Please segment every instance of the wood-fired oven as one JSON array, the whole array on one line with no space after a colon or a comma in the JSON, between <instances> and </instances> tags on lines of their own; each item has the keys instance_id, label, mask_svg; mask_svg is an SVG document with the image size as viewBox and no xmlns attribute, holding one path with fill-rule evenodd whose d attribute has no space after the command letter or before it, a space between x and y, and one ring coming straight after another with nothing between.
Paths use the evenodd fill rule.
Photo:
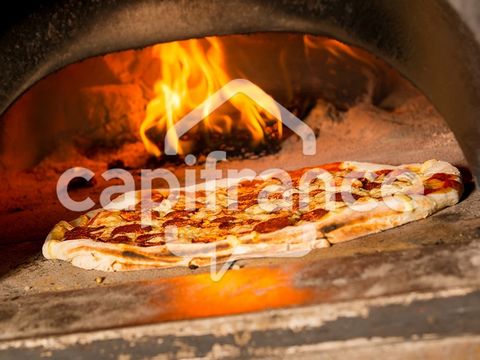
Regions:
<instances>
[{"instance_id":1,"label":"wood-fired oven","mask_svg":"<svg viewBox=\"0 0 480 360\"><path fill-rule=\"evenodd\" d=\"M242 357L370 357L382 354L392 358L421 356L476 358L480 344L480 195L474 185L480 178L480 33L470 12L480 10L480 5L450 0L372 0L364 1L296 0L166 1L143 0L54 0L35 5L16 5L3 13L0 37L0 203L0 247L3 257L0 267L0 354L6 358L55 357L106 358L180 357L191 358ZM53 224L79 215L60 204L55 191L60 174L72 167L90 168L95 175L91 181L72 181L67 189L74 200L91 198L97 206L103 189L119 183L99 176L104 170L117 168L130 172L138 185L141 168L165 167L184 181L186 168L199 170L209 152L217 149L227 152L227 160L219 164L221 170L248 168L260 171L270 167L289 169L345 160L398 164L424 161L433 158L449 161L461 169L466 191L460 203L424 220L310 253L302 258L269 258L237 262L219 282L211 280L207 268L152 270L118 273L81 270L66 263L44 260L39 250ZM315 131L317 155L304 156L298 135L240 95L210 114L187 133L168 140L176 145L177 155L167 154L165 138L171 125L230 80L247 79L265 91ZM196 155L193 166L184 157L188 152Z\"/></svg>"}]
</instances>

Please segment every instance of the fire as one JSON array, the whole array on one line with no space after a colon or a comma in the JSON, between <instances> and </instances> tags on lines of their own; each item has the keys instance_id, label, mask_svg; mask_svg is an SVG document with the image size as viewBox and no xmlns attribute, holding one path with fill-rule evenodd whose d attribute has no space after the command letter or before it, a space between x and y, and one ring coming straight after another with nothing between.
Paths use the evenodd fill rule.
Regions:
<instances>
[{"instance_id":1,"label":"fire","mask_svg":"<svg viewBox=\"0 0 480 360\"><path fill-rule=\"evenodd\" d=\"M221 137L232 133L233 129L243 129L249 134L251 143L254 146L265 140L265 132L268 124L275 122L276 126L277 136L281 137L282 131L282 123L248 97L241 94L231 97L229 102L210 114L208 101L209 97L235 77L227 71L225 52L221 39L216 37L209 37L202 39L193 39L155 45L152 50L153 56L159 59L161 64L161 77L156 82L153 89L154 97L147 105L145 118L140 127L140 136L148 152L158 157L162 155L165 136L169 136L169 143L175 147L178 154L186 154L196 148L200 139L207 139L213 136ZM168 131L181 119L205 101L207 105L204 110L202 123L188 132L188 137L180 138L175 131ZM264 99L269 102L274 99Z\"/></svg>"},{"instance_id":2,"label":"fire","mask_svg":"<svg viewBox=\"0 0 480 360\"><path fill-rule=\"evenodd\" d=\"M333 59L340 60L338 59L347 58L357 61L361 65L371 69L374 69L379 66L375 60L364 51L358 48L354 48L335 39L309 35L304 35L303 38L305 49L307 53L313 49L321 49L329 53Z\"/></svg>"}]
</instances>

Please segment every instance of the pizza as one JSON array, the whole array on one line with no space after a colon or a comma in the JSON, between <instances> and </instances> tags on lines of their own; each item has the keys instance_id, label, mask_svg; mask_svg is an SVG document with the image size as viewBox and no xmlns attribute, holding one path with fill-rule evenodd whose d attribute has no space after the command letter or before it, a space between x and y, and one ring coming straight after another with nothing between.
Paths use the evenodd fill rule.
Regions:
<instances>
[{"instance_id":1,"label":"pizza","mask_svg":"<svg viewBox=\"0 0 480 360\"><path fill-rule=\"evenodd\" d=\"M349 161L333 163L290 171L279 171L248 178L224 179L213 184L209 183L178 189L155 189L147 191L138 190L132 194L130 203L124 206L110 206L89 212L70 222L60 221L47 236L42 252L46 258L69 261L77 267L107 271L116 271L183 266L195 267L250 258L267 257L301 256L316 248L322 248L421 219L458 202L463 190L461 175L457 168L444 161L430 160L425 162L395 166ZM126 198L125 194L111 202L118 205Z\"/></svg>"}]
</instances>

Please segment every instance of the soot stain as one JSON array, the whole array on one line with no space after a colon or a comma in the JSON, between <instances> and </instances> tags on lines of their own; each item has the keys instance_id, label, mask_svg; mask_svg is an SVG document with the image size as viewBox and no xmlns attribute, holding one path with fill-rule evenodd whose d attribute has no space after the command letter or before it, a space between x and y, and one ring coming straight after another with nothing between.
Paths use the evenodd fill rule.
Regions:
<instances>
[{"instance_id":1,"label":"soot stain","mask_svg":"<svg viewBox=\"0 0 480 360\"><path fill-rule=\"evenodd\" d=\"M134 259L141 259L143 260L148 259L150 258L144 255L129 251L123 251L122 254L123 256Z\"/></svg>"}]
</instances>

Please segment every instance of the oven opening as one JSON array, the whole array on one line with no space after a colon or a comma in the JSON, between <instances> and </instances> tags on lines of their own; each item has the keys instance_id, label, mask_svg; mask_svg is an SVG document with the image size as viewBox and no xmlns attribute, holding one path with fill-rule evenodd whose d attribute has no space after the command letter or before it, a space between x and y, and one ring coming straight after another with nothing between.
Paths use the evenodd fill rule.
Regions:
<instances>
[{"instance_id":1,"label":"oven opening","mask_svg":"<svg viewBox=\"0 0 480 360\"><path fill-rule=\"evenodd\" d=\"M338 161L353 160L392 164L419 162L436 158L462 165L463 156L452 133L427 98L393 69L372 54L327 37L289 33L260 33L248 35L217 36L163 43L141 49L118 52L92 58L70 65L40 81L14 103L2 117L0 161L3 181L10 189L2 193L3 213L0 220L11 242L42 240L56 222L75 215L56 200L56 183L60 175L70 167L90 168L96 175L89 181L77 179L69 184L69 194L77 200L90 196L97 203L103 189L114 184L115 180L106 181L99 176L104 170L118 168L130 172L139 183L140 169L166 167L184 183L186 169L200 169L211 151L225 151L227 160L218 164L225 176L228 169L250 168L256 171L274 167L288 170ZM304 155L301 138L278 118L282 107L309 127L315 136L316 155ZM195 110L201 119L181 135L175 125ZM243 80L237 88L223 88L227 83ZM170 156L165 149L166 144L174 150Z\"/></svg>"}]
</instances>

